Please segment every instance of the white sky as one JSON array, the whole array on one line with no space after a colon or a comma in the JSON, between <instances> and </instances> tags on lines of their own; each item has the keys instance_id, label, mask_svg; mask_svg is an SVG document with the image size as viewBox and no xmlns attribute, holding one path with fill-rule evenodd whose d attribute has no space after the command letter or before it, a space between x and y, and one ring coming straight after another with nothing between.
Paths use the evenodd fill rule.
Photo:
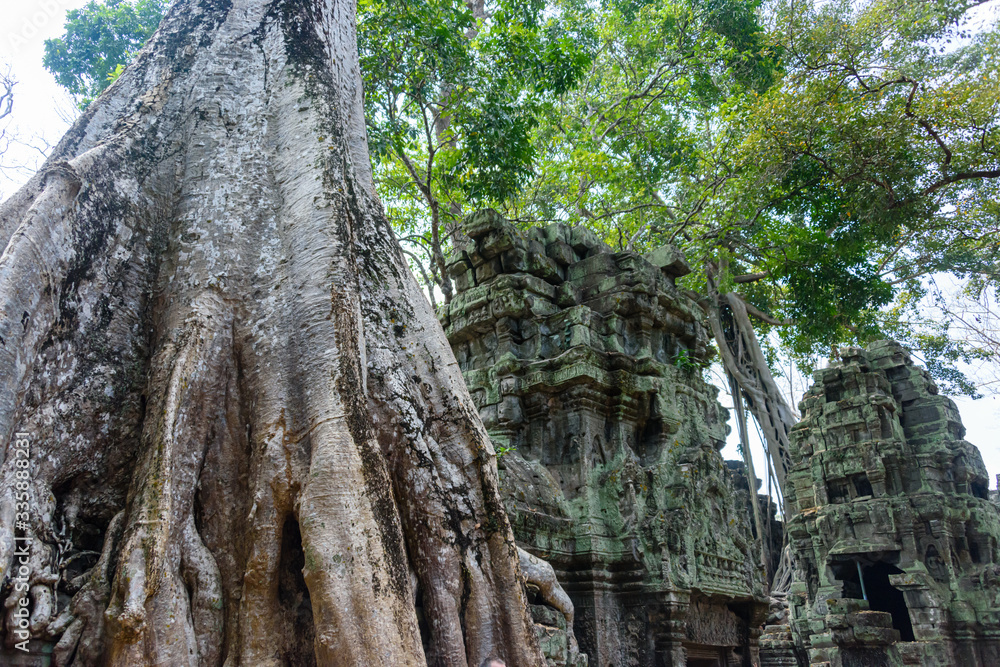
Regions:
<instances>
[{"instance_id":1,"label":"white sky","mask_svg":"<svg viewBox=\"0 0 1000 667\"><path fill-rule=\"evenodd\" d=\"M32 146L45 147L45 141L54 145L69 126L63 118L74 115L73 102L42 65L44 39L61 36L66 11L84 6L87 0L0 0L0 67L9 66L13 76L18 82L15 88L14 107L7 129L21 140L10 145L3 156L3 165L15 165L0 172L0 198L6 198L32 174L42 156Z\"/></svg>"},{"instance_id":2,"label":"white sky","mask_svg":"<svg viewBox=\"0 0 1000 667\"><path fill-rule=\"evenodd\" d=\"M11 144L4 156L4 164L22 165L20 169L8 169L0 173L0 198L6 198L33 173L41 157L35 148L56 143L68 127L66 118L72 116L73 103L42 65L44 39L60 36L66 10L82 7L87 0L0 0L0 66L9 65L16 80L14 110L8 126L23 142ZM994 395L974 401L965 397L956 398L967 432L966 439L979 447L990 476L990 488L996 488L996 476L1000 471L1000 446L997 436L1000 431L1000 398ZM750 423L751 449L758 475L763 477L764 459L763 449L756 437L756 429ZM738 459L735 419L731 421L732 433L723 454L727 459ZM723 394L719 396L723 403L730 402L728 396Z\"/></svg>"}]
</instances>

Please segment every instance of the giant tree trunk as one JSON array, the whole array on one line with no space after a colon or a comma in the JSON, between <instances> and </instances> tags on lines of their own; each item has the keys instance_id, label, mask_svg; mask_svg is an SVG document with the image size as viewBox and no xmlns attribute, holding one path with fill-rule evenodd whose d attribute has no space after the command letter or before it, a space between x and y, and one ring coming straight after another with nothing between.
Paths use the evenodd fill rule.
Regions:
<instances>
[{"instance_id":1,"label":"giant tree trunk","mask_svg":"<svg viewBox=\"0 0 1000 667\"><path fill-rule=\"evenodd\" d=\"M518 666L542 664L524 603L516 547L499 497L495 457L439 325L408 270L373 191L365 136L352 0L178 0L138 60L75 124L37 176L0 209L0 434L5 454L0 474L0 566L8 572L14 551L31 538L31 634L57 642L56 665L474 665L491 652ZM19 490L14 433L30 442L28 483ZM5 637L10 645L17 598L9 598Z\"/></svg>"}]
</instances>

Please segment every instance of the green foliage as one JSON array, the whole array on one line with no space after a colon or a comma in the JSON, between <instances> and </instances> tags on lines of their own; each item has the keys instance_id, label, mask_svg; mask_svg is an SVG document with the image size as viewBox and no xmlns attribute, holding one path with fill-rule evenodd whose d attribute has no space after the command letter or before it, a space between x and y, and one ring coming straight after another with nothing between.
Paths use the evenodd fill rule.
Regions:
<instances>
[{"instance_id":1,"label":"green foliage","mask_svg":"<svg viewBox=\"0 0 1000 667\"><path fill-rule=\"evenodd\" d=\"M767 359L793 358L806 370L832 346L894 336L916 349L945 388L971 394L977 390L956 368L971 361L996 360L999 348L988 332L977 341L929 311L949 312L928 285L939 274L955 275L970 295L995 294L1000 282L1000 69L1000 35L994 27L976 30L968 19L980 1L912 2L905 0L778 0L763 7L760 0L489 0L358 0L358 32L370 145L379 194L424 284L450 292L445 263L452 223L473 209L493 206L524 227L556 220L587 225L615 247L640 251L668 240L682 247L695 270L682 284L700 293L737 291L750 306ZM97 0L67 14L66 35L46 43L45 65L84 106L115 79L160 22L167 0Z\"/></svg>"},{"instance_id":2,"label":"green foliage","mask_svg":"<svg viewBox=\"0 0 1000 667\"><path fill-rule=\"evenodd\" d=\"M159 25L169 0L92 0L82 8L67 11L64 36L46 40L43 64L56 78L57 82L72 94L81 108L85 107L116 79Z\"/></svg>"},{"instance_id":3,"label":"green foliage","mask_svg":"<svg viewBox=\"0 0 1000 667\"><path fill-rule=\"evenodd\" d=\"M464 206L488 206L516 191L530 173L534 152L528 134L534 123L534 106L545 85L524 73L544 71L544 67L524 67L540 60L538 32L538 4L506 1L494 6L451 0L421 0L407 4L382 0L361 0L358 6L359 51L364 79L366 114L377 185L386 209L432 298L436 285L451 293L444 260L449 240L441 227L460 218Z\"/></svg>"},{"instance_id":4,"label":"green foliage","mask_svg":"<svg viewBox=\"0 0 1000 667\"><path fill-rule=\"evenodd\" d=\"M555 219L588 225L617 247L643 247L650 229L668 227L691 203L690 183L701 173L704 129L728 98L748 90L766 89L774 75L773 54L764 48L755 2L743 0L688 0L660 3L613 0L597 5L566 0L552 3L590 51L591 65L579 84L547 108L534 137L540 156L535 180L509 208L515 217L539 221Z\"/></svg>"},{"instance_id":5,"label":"green foliage","mask_svg":"<svg viewBox=\"0 0 1000 667\"><path fill-rule=\"evenodd\" d=\"M540 110L555 95L572 86L588 62L570 34L552 19L542 19L542 3L507 0L479 5L458 0L419 0L403 3L390 0L361 0L358 7L358 33L369 135L380 194L400 234L427 252L434 284L445 281L441 264L446 244L439 227L460 217L463 210L496 205L516 195L530 178L536 154L532 136Z\"/></svg>"},{"instance_id":6,"label":"green foliage","mask_svg":"<svg viewBox=\"0 0 1000 667\"><path fill-rule=\"evenodd\" d=\"M122 73L124 72L125 66L124 64L118 64L113 71L108 74L107 79L109 83L112 83L119 78Z\"/></svg>"},{"instance_id":7,"label":"green foliage","mask_svg":"<svg viewBox=\"0 0 1000 667\"><path fill-rule=\"evenodd\" d=\"M498 445L495 447L496 455L498 460L502 458L506 455L512 452L516 451L516 447Z\"/></svg>"},{"instance_id":8,"label":"green foliage","mask_svg":"<svg viewBox=\"0 0 1000 667\"><path fill-rule=\"evenodd\" d=\"M896 337L921 352L938 379L953 391L975 392L956 365L997 355L979 341L957 337L932 317L915 315L928 306L907 300L907 291L941 272L995 286L1000 276L1000 195L998 35L995 28L972 33L968 11L980 2L916 3L894 0L774 3L765 13L754 2L697 2L643 3L632 0L594 5L555 3L581 26L591 26L592 66L579 85L548 108L534 135L539 154L537 176L510 208L518 218L539 221L555 218L588 225L615 246L640 250L667 240L681 245L696 271L684 284L704 294L710 279L720 291L736 291L761 314L758 335L768 359L791 356L808 368L833 345Z\"/></svg>"},{"instance_id":9,"label":"green foliage","mask_svg":"<svg viewBox=\"0 0 1000 667\"><path fill-rule=\"evenodd\" d=\"M693 375L703 370L705 366L702 362L691 357L688 349L682 347L673 358L673 365L684 373L689 375Z\"/></svg>"},{"instance_id":10,"label":"green foliage","mask_svg":"<svg viewBox=\"0 0 1000 667\"><path fill-rule=\"evenodd\" d=\"M768 91L732 99L723 119L728 132L725 153L714 155L715 171L726 176L700 223L711 219L713 241L731 249L733 273L766 273L768 278L746 292L759 309L795 323L778 331L781 344L795 356L817 356L836 343L862 343L890 335L922 352L934 375L951 390L975 394L973 386L954 366L982 356L985 350L974 341L951 338L947 324L917 314L921 281L943 272L996 284L1000 251L1000 230L996 224L1000 159L998 152L1000 97L996 29L972 33L967 26L968 10L977 3L912 3L899 0L839 1L820 3L778 3L772 38L783 55L779 79Z\"/></svg>"}]
</instances>

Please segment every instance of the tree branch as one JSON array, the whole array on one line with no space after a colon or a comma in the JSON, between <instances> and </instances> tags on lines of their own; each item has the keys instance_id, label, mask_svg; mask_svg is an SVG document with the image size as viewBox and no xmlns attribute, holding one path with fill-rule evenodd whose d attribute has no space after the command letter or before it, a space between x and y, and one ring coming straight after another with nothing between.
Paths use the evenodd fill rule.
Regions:
<instances>
[{"instance_id":1,"label":"tree branch","mask_svg":"<svg viewBox=\"0 0 1000 667\"><path fill-rule=\"evenodd\" d=\"M732 291L732 294L740 300L749 314L766 323L777 326L792 326L797 323L793 320L784 320L778 319L762 311L748 301L745 296Z\"/></svg>"},{"instance_id":2,"label":"tree branch","mask_svg":"<svg viewBox=\"0 0 1000 667\"><path fill-rule=\"evenodd\" d=\"M926 188L922 194L927 195L956 182L967 180L984 179L1000 178L1000 169L992 170L980 170L958 173L940 180Z\"/></svg>"},{"instance_id":3,"label":"tree branch","mask_svg":"<svg viewBox=\"0 0 1000 667\"><path fill-rule=\"evenodd\" d=\"M770 276L770 271L761 272L735 276L733 279L734 282L739 284L756 282Z\"/></svg>"}]
</instances>

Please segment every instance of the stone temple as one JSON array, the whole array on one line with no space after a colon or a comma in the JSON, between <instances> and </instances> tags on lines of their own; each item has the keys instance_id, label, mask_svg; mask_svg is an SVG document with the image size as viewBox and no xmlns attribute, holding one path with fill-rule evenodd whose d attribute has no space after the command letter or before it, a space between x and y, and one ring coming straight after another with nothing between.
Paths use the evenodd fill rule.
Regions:
<instances>
[{"instance_id":1,"label":"stone temple","mask_svg":"<svg viewBox=\"0 0 1000 667\"><path fill-rule=\"evenodd\" d=\"M786 503L790 518L783 527L766 511L772 559L786 530L795 568L788 597L767 598L759 548L751 528L750 484L741 464L721 460L728 416L702 374L713 354L699 308L674 282L690 270L677 249L665 247L646 255L613 251L587 229L556 224L521 232L490 210L471 215L449 265L458 293L440 315L474 400L499 453L503 492L519 546L550 564L573 604L574 615L559 614L539 594L531 609L551 667L734 667L901 667L905 665L999 666L1000 662L1000 501L989 498L986 472L978 450L966 441L957 410L899 344L888 342L843 350L839 360L818 372L800 407L802 419L792 432Z\"/></svg>"},{"instance_id":2,"label":"stone temple","mask_svg":"<svg viewBox=\"0 0 1000 667\"><path fill-rule=\"evenodd\" d=\"M793 431L787 495L792 515L787 524L796 570L790 601L794 641L812 664L839 666L867 665L1000 666L1000 513L988 497L988 477L978 450L963 439L964 431L955 403L939 394L928 373L914 365L907 351L897 343L881 342L864 349L843 349L840 361L815 373L815 382L800 404L802 418Z\"/></svg>"},{"instance_id":3,"label":"stone temple","mask_svg":"<svg viewBox=\"0 0 1000 667\"><path fill-rule=\"evenodd\" d=\"M717 400L717 389L701 378L711 350L699 307L675 287L674 279L690 271L678 251L666 247L646 257L630 252L614 253L588 230L557 224L521 233L491 210L471 215L450 267L458 292L443 314L445 328L476 405L501 456L502 485L518 544L550 562L575 607L575 635L591 666L749 665L767 609L760 559L751 536L745 502L737 500L720 451L727 435L726 413ZM553 665L568 664L558 651L548 650Z\"/></svg>"}]
</instances>

